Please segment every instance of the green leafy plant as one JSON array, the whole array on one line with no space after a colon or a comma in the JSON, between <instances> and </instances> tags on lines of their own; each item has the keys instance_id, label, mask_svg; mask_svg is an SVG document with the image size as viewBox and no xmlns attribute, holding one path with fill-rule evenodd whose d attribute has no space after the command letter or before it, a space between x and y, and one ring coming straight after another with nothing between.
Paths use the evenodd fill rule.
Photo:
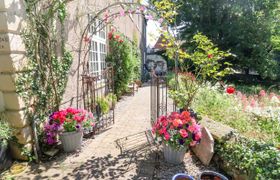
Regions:
<instances>
[{"instance_id":1,"label":"green leafy plant","mask_svg":"<svg viewBox=\"0 0 280 180\"><path fill-rule=\"evenodd\" d=\"M102 97L104 98L99 98L97 101L97 105L98 105L100 109L102 114L107 114L109 112L110 108L109 102L108 101L106 97Z\"/></svg>"},{"instance_id":2,"label":"green leafy plant","mask_svg":"<svg viewBox=\"0 0 280 180\"><path fill-rule=\"evenodd\" d=\"M195 77L192 73L180 73L178 76L178 85L177 89L173 88L176 87L176 84L173 85L169 92L169 96L173 99L178 108L187 110L190 106L196 94L199 87L199 85ZM172 82L175 83L174 81Z\"/></svg>"},{"instance_id":3,"label":"green leafy plant","mask_svg":"<svg viewBox=\"0 0 280 180\"><path fill-rule=\"evenodd\" d=\"M7 122L4 122L4 121L0 119L0 145L7 145L8 139L9 141L12 137L12 129Z\"/></svg>"},{"instance_id":4,"label":"green leafy plant","mask_svg":"<svg viewBox=\"0 0 280 180\"><path fill-rule=\"evenodd\" d=\"M272 145L253 140L234 134L233 136L234 140L230 140L226 139L219 142L216 142L215 147L215 151L217 155L221 158L230 169L234 168L239 170L248 175L249 179L255 179L259 180L264 179L280 179L280 151Z\"/></svg>"},{"instance_id":5,"label":"green leafy plant","mask_svg":"<svg viewBox=\"0 0 280 180\"><path fill-rule=\"evenodd\" d=\"M111 106L115 106L115 105L117 101L117 96L115 94L111 93L109 93L106 97L107 100Z\"/></svg>"}]
</instances>

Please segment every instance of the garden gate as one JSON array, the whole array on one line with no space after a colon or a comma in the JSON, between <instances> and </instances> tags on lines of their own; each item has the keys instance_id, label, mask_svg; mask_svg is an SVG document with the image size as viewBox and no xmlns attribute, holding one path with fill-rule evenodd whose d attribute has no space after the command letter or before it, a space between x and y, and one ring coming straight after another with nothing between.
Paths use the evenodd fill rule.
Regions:
<instances>
[{"instance_id":1,"label":"garden gate","mask_svg":"<svg viewBox=\"0 0 280 180\"><path fill-rule=\"evenodd\" d=\"M102 110L101 103L99 103L102 99L106 98L106 96L110 93L114 93L113 71L113 67L107 67L107 68L97 75L93 75L89 74L82 75L82 89L83 103L84 109L88 111L93 113L97 119L97 122L95 126L95 132L99 133L98 132L103 129L114 123L114 103L111 103L109 109L110 107L109 112L104 113ZM113 99L111 99L111 102L113 102Z\"/></svg>"}]
</instances>

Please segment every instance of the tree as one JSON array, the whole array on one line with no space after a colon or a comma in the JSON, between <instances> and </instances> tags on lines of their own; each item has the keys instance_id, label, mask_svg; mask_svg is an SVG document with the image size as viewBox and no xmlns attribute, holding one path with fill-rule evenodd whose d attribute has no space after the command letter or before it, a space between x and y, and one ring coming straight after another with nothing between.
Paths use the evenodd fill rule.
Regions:
<instances>
[{"instance_id":1,"label":"tree","mask_svg":"<svg viewBox=\"0 0 280 180\"><path fill-rule=\"evenodd\" d=\"M280 4L278 0L182 0L183 4L178 10L177 23L184 26L180 29L182 39L187 40L184 46L188 47L188 41L192 36L198 32L201 32L207 36L223 50L231 50L229 51L237 56L232 61L236 69L237 68L246 69L250 68L255 70L263 77L276 78L277 74L279 77L279 63L275 60L280 48L280 38L279 23L280 19L279 14Z\"/></svg>"}]
</instances>

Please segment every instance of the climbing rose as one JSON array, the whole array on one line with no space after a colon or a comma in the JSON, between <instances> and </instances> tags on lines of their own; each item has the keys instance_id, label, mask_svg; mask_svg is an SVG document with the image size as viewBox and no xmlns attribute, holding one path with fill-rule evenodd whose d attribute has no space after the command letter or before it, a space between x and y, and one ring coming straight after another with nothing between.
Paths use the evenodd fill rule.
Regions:
<instances>
[{"instance_id":1,"label":"climbing rose","mask_svg":"<svg viewBox=\"0 0 280 180\"><path fill-rule=\"evenodd\" d=\"M115 39L119 39L120 37L121 36L117 35L116 34Z\"/></svg>"},{"instance_id":2,"label":"climbing rose","mask_svg":"<svg viewBox=\"0 0 280 180\"><path fill-rule=\"evenodd\" d=\"M227 93L229 94L233 94L235 92L235 88L231 86L229 86L226 90Z\"/></svg>"}]
</instances>

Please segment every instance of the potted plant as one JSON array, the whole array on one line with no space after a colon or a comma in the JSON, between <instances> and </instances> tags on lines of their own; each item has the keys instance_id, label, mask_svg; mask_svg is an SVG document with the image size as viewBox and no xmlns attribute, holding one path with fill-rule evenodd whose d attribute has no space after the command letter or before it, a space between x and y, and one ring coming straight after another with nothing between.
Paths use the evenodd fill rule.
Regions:
<instances>
[{"instance_id":1,"label":"potted plant","mask_svg":"<svg viewBox=\"0 0 280 180\"><path fill-rule=\"evenodd\" d=\"M158 118L156 122L153 126L152 132L156 135L156 140L163 144L163 149L165 160L170 163L174 164L178 164L182 162L184 158L185 153L189 148L189 146L194 146L200 142L201 138L201 130L200 125L198 125L195 118L191 113L187 111L183 111L182 113L174 112L167 116L162 116Z\"/></svg>"},{"instance_id":2,"label":"potted plant","mask_svg":"<svg viewBox=\"0 0 280 180\"><path fill-rule=\"evenodd\" d=\"M198 179L201 180L228 180L228 178L227 178L223 175L219 173L212 171L205 171L200 174Z\"/></svg>"},{"instance_id":3,"label":"potted plant","mask_svg":"<svg viewBox=\"0 0 280 180\"><path fill-rule=\"evenodd\" d=\"M97 99L97 112L98 116L102 115L103 114L107 114L110 110L110 106L108 101L106 97L102 97L102 98Z\"/></svg>"},{"instance_id":4,"label":"potted plant","mask_svg":"<svg viewBox=\"0 0 280 180\"><path fill-rule=\"evenodd\" d=\"M66 109L55 112L51 114L47 123L45 124L44 129L45 137L44 141L49 145L53 145L57 143L58 141L58 137L59 135L64 151L67 152L71 152L81 147L82 140L84 128L94 127L93 114L81 109L70 108L72 107Z\"/></svg>"},{"instance_id":5,"label":"potted plant","mask_svg":"<svg viewBox=\"0 0 280 180\"><path fill-rule=\"evenodd\" d=\"M0 120L0 163L0 173L3 169L4 170L7 168L11 165L11 160L9 156L8 155L8 141L11 139L12 135L12 130L8 124L7 122L1 121L1 118Z\"/></svg>"}]
</instances>

